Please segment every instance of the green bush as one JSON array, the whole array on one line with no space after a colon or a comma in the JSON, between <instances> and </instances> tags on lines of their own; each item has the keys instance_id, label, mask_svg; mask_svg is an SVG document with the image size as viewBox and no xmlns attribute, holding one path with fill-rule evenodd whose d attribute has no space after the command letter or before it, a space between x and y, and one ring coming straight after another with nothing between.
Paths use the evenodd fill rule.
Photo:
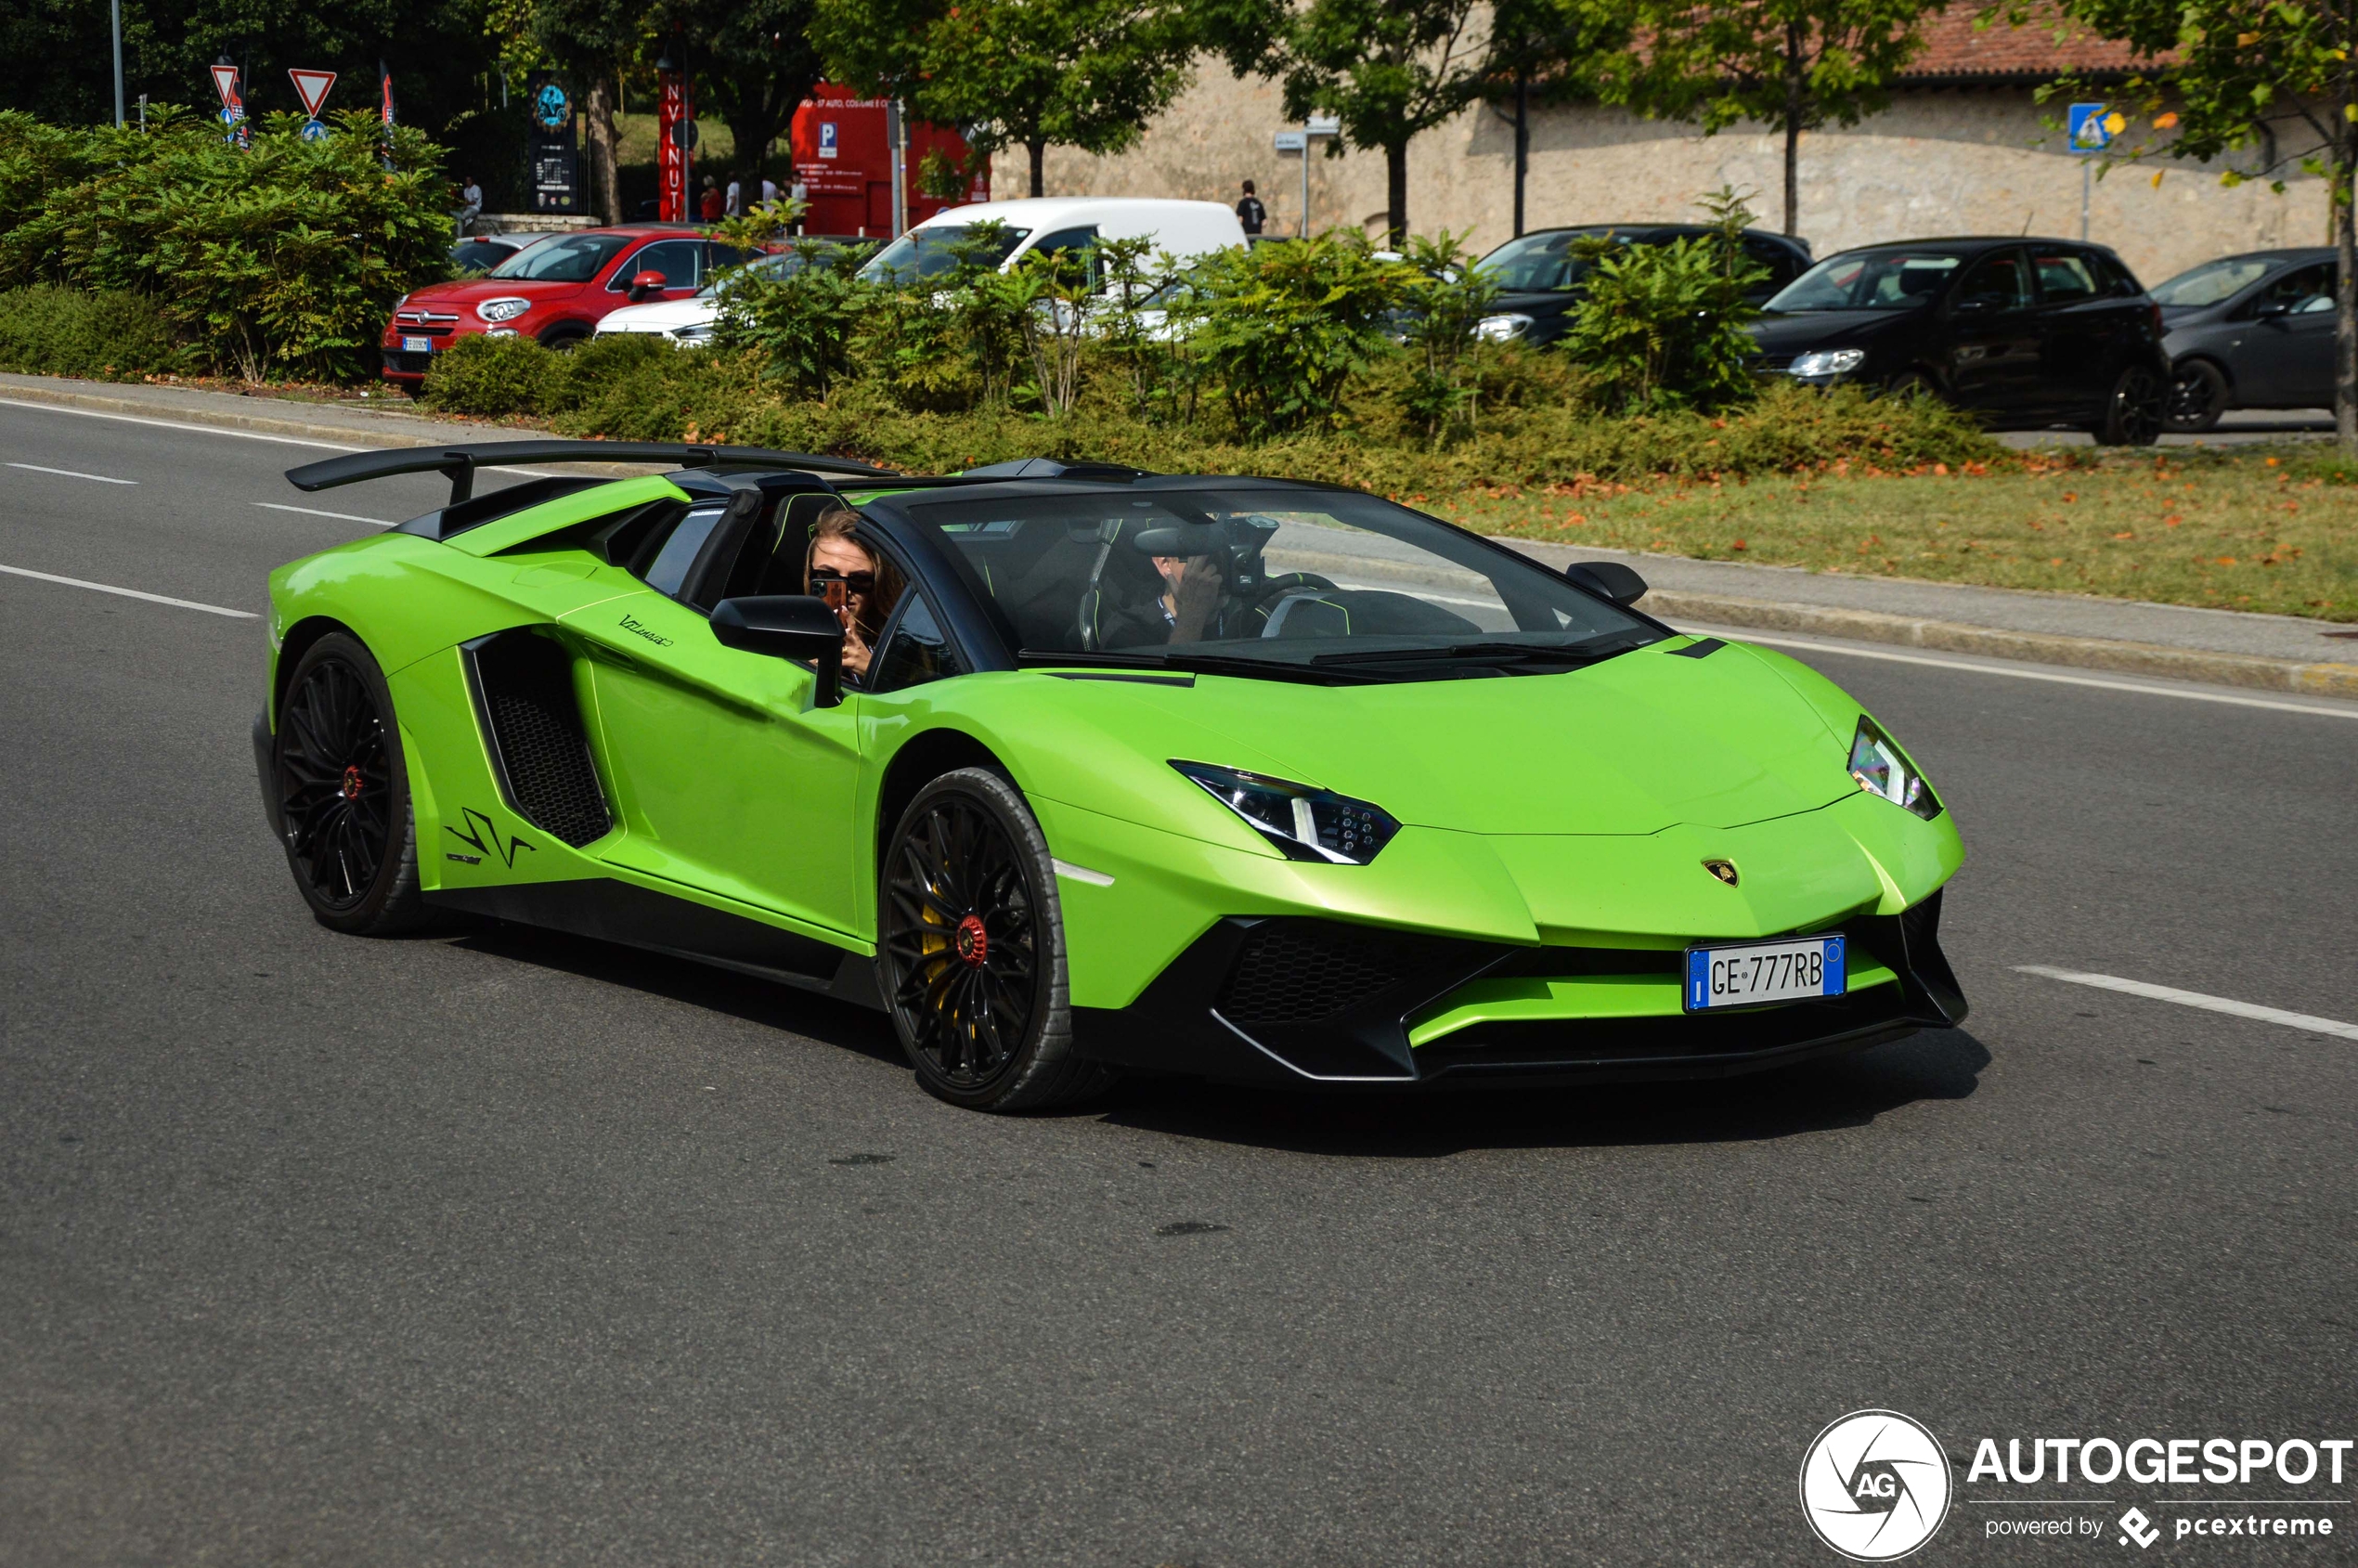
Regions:
<instances>
[{"instance_id":1,"label":"green bush","mask_svg":"<svg viewBox=\"0 0 2358 1568\"><path fill-rule=\"evenodd\" d=\"M422 402L447 411L489 418L547 415L559 408L566 369L564 358L529 337L471 335L456 338L448 350L433 356L420 395Z\"/></svg>"},{"instance_id":2,"label":"green bush","mask_svg":"<svg viewBox=\"0 0 2358 1568\"><path fill-rule=\"evenodd\" d=\"M1746 327L1759 313L1743 296L1766 272L1745 255L1737 237L1754 220L1731 187L1704 201L1717 221L1717 231L1662 245L1620 243L1607 238L1575 242L1594 264L1561 350L1591 371L1602 399L1614 408L1720 408L1747 399L1755 389L1749 365L1758 350Z\"/></svg>"},{"instance_id":3,"label":"green bush","mask_svg":"<svg viewBox=\"0 0 2358 1568\"><path fill-rule=\"evenodd\" d=\"M391 170L382 167L382 128L363 110L336 115L337 132L317 143L300 139L300 116L269 115L244 150L227 144L214 120L167 106L149 106L148 129L50 127L16 111L0 112L0 287L49 282L99 292L134 291L152 298L201 368L248 378L359 379L375 371L377 337L396 300L410 288L448 276L452 222L444 210L438 149L407 126L394 131Z\"/></svg>"},{"instance_id":4,"label":"green bush","mask_svg":"<svg viewBox=\"0 0 2358 1568\"><path fill-rule=\"evenodd\" d=\"M1334 428L1342 414L1343 392L1354 378L1393 348L1389 334L1394 317L1412 298L1414 273L1402 263L1379 259L1357 231L1340 231L1305 240L1214 253L1196 263L1171 309L1185 352L1218 391L1238 432L1250 437Z\"/></svg>"},{"instance_id":5,"label":"green bush","mask_svg":"<svg viewBox=\"0 0 2358 1568\"><path fill-rule=\"evenodd\" d=\"M45 284L0 292L0 370L131 382L176 368L180 356L171 327L152 300L129 292L95 292Z\"/></svg>"}]
</instances>

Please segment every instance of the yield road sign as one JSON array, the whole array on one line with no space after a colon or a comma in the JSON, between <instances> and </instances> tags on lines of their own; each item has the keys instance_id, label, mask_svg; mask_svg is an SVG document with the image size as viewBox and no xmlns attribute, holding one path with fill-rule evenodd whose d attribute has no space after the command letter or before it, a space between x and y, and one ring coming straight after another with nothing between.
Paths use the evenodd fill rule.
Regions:
<instances>
[{"instance_id":1,"label":"yield road sign","mask_svg":"<svg viewBox=\"0 0 2358 1568\"><path fill-rule=\"evenodd\" d=\"M215 64L209 69L225 110L241 108L239 68L230 64Z\"/></svg>"},{"instance_id":2,"label":"yield road sign","mask_svg":"<svg viewBox=\"0 0 2358 1568\"><path fill-rule=\"evenodd\" d=\"M317 120L325 98L337 78L337 71L290 68L289 73L308 117Z\"/></svg>"}]
</instances>

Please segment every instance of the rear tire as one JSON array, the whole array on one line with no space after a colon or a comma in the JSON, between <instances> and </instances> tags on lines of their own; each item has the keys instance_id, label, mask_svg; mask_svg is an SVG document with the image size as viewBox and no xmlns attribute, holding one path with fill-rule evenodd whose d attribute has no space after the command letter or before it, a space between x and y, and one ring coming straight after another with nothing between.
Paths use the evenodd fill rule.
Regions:
<instances>
[{"instance_id":1,"label":"rear tire","mask_svg":"<svg viewBox=\"0 0 2358 1568\"><path fill-rule=\"evenodd\" d=\"M2142 447L2154 445L2162 432L2169 408L2170 389L2159 375L2147 366L2134 363L2121 371L2107 399L2101 421L2091 431L2099 447Z\"/></svg>"},{"instance_id":2,"label":"rear tire","mask_svg":"<svg viewBox=\"0 0 2358 1568\"><path fill-rule=\"evenodd\" d=\"M1069 1104L1096 1093L1113 1081L1114 1070L1078 1056L1073 1046L1065 940L1056 874L1044 838L1019 790L995 771L965 767L931 781L911 801L890 839L880 877L878 983L898 1035L923 1087L942 1100L967 1108L1007 1112Z\"/></svg>"},{"instance_id":3,"label":"rear tire","mask_svg":"<svg viewBox=\"0 0 2358 1568\"><path fill-rule=\"evenodd\" d=\"M1889 400L1901 401L1917 398L1939 400L1941 396L1939 389L1930 378L1921 372L1908 371L1896 376L1885 385L1882 395Z\"/></svg>"},{"instance_id":4,"label":"rear tire","mask_svg":"<svg viewBox=\"0 0 2358 1568\"><path fill-rule=\"evenodd\" d=\"M2173 434L2201 434L2215 428L2231 401L2223 371L2207 360L2190 360L2177 367L2173 374L2166 426Z\"/></svg>"},{"instance_id":5,"label":"rear tire","mask_svg":"<svg viewBox=\"0 0 2358 1568\"><path fill-rule=\"evenodd\" d=\"M346 934L389 935L422 925L427 912L420 886L415 826L397 722L383 674L365 646L347 633L334 632L319 638L304 653L288 681L272 744L272 773L285 852L299 890L321 924Z\"/></svg>"}]
</instances>

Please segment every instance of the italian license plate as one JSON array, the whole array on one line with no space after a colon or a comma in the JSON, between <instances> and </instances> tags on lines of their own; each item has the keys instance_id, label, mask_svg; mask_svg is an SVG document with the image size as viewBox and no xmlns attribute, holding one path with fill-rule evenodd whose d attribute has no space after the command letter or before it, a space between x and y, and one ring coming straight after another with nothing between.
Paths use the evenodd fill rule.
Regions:
<instances>
[{"instance_id":1,"label":"italian license plate","mask_svg":"<svg viewBox=\"0 0 2358 1568\"><path fill-rule=\"evenodd\" d=\"M1688 949L1684 1007L1689 1012L1845 995L1846 988L1845 940L1838 932L1794 940Z\"/></svg>"},{"instance_id":2,"label":"italian license plate","mask_svg":"<svg viewBox=\"0 0 2358 1568\"><path fill-rule=\"evenodd\" d=\"M403 352L431 353L434 347L433 339L428 336L417 336L404 335L401 340Z\"/></svg>"}]
</instances>

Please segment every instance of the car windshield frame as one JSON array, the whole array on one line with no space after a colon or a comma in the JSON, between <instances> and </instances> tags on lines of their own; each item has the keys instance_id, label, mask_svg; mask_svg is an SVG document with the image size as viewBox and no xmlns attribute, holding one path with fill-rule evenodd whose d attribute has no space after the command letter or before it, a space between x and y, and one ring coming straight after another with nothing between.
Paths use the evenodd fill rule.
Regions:
<instances>
[{"instance_id":1,"label":"car windshield frame","mask_svg":"<svg viewBox=\"0 0 2358 1568\"><path fill-rule=\"evenodd\" d=\"M1339 684L1563 672L1677 635L1659 622L1580 587L1532 559L1411 510L1359 492L1211 480L1188 487L947 486L889 496L887 510L915 534L921 555L941 563L998 646L978 660L978 667L1117 667ZM1183 539L1180 572L1148 548ZM1330 573L1304 574L1311 562L1330 564ZM1093 616L1098 636L1081 630Z\"/></svg>"},{"instance_id":2,"label":"car windshield frame","mask_svg":"<svg viewBox=\"0 0 2358 1568\"><path fill-rule=\"evenodd\" d=\"M2201 309L2224 304L2247 289L2266 279L2280 267L2295 271L2303 264L2298 261L2287 264L2279 258L2242 257L2231 256L2210 260L2185 270L2153 287L2149 292L2156 303L2166 310ZM2250 269L2222 291L2192 300L2171 297L2176 292L2206 281L2211 277L2239 268Z\"/></svg>"},{"instance_id":3,"label":"car windshield frame","mask_svg":"<svg viewBox=\"0 0 2358 1568\"><path fill-rule=\"evenodd\" d=\"M489 279L575 283L592 283L616 257L638 241L634 236L596 233L554 235L528 245L483 276ZM595 257L584 271L579 265L584 257Z\"/></svg>"},{"instance_id":4,"label":"car windshield frame","mask_svg":"<svg viewBox=\"0 0 2358 1568\"><path fill-rule=\"evenodd\" d=\"M1985 253L1950 246L1929 245L1848 252L1819 261L1771 297L1762 307L1765 315L1794 315L1854 310L1897 313L1926 307L1937 300L1956 278ZM1901 292L1896 287L1911 266L1938 274L1928 290ZM1845 267L1859 267L1859 278L1848 284L1829 282ZM1881 292L1885 281L1896 285L1888 295Z\"/></svg>"},{"instance_id":5,"label":"car windshield frame","mask_svg":"<svg viewBox=\"0 0 2358 1568\"><path fill-rule=\"evenodd\" d=\"M908 230L862 265L857 275L862 281L909 281L935 279L952 271L962 259L956 252L980 224L954 225L933 224ZM998 224L1004 245L986 249L972 258L973 264L993 269L1002 266L1031 237L1032 229ZM913 271L907 266L911 257L916 262Z\"/></svg>"}]
</instances>

